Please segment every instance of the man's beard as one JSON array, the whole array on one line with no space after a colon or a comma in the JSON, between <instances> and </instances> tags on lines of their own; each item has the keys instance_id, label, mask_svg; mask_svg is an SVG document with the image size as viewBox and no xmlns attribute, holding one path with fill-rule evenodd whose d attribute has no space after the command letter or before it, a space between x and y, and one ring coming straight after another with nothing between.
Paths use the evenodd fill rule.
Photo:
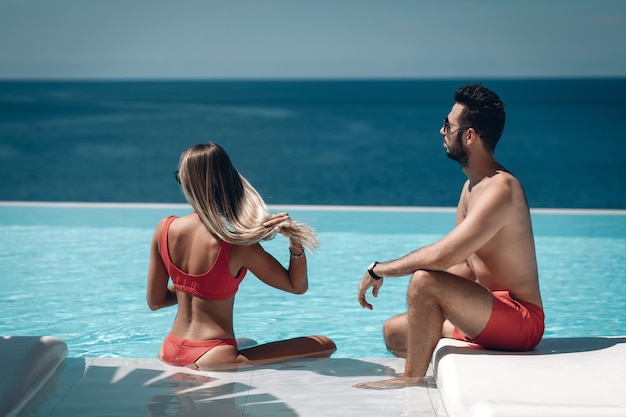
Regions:
<instances>
[{"instance_id":1,"label":"man's beard","mask_svg":"<svg viewBox=\"0 0 626 417\"><path fill-rule=\"evenodd\" d=\"M462 135L464 132L464 130L459 130L456 135L455 139L452 146L448 147L446 152L447 156L451 159L459 162L463 168L468 166L468 153L466 148L463 144L462 139Z\"/></svg>"}]
</instances>

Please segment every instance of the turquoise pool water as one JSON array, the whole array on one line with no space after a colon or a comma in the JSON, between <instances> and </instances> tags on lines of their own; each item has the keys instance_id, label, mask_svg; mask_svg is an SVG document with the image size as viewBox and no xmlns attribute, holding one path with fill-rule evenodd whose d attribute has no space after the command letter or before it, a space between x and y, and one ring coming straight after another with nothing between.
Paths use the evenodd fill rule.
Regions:
<instances>
[{"instance_id":1,"label":"turquoise pool water","mask_svg":"<svg viewBox=\"0 0 626 417\"><path fill-rule=\"evenodd\" d=\"M81 205L65 204L39 205L0 203L0 270L3 284L0 321L2 335L52 335L63 338L69 345L69 357L154 357L172 322L175 312L173 308L151 312L145 302L145 285L150 238L159 219L169 214L186 214L188 208L178 205ZM454 212L449 209L375 209L342 207L293 207L272 207L276 211L288 210L293 218L308 222L318 230L322 245L309 260L310 291L299 296L284 293L266 286L249 273L241 286L235 306L237 336L264 342L306 334L324 334L333 338L339 347L335 357L389 357L382 342L381 327L386 317L405 311L405 293L409 278L387 279L372 311L362 310L356 300L356 287L370 261L392 259L438 239L454 225ZM532 211L547 322L546 337L626 335L626 211ZM287 240L278 237L263 246L285 264L288 259Z\"/></svg>"}]
</instances>

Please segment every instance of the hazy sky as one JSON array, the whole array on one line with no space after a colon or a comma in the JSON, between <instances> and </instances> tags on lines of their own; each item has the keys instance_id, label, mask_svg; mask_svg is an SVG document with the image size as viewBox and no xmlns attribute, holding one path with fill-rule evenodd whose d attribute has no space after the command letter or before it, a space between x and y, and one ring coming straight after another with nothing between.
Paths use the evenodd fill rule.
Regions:
<instances>
[{"instance_id":1,"label":"hazy sky","mask_svg":"<svg viewBox=\"0 0 626 417\"><path fill-rule=\"evenodd\" d=\"M0 78L354 78L527 77L626 76L626 0L483 0L412 0L223 0L0 0Z\"/></svg>"}]
</instances>

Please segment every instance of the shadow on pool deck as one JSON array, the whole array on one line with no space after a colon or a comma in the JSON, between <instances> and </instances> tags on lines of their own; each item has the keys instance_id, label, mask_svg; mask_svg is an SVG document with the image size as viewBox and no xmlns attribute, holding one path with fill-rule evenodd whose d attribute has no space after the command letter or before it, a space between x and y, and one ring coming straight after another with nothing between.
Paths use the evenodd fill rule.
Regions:
<instances>
[{"instance_id":1,"label":"shadow on pool deck","mask_svg":"<svg viewBox=\"0 0 626 417\"><path fill-rule=\"evenodd\" d=\"M204 372L165 365L156 358L64 358L67 351L64 343L57 338L5 338L0 345L0 356L8 367L2 370L3 406L12 406L18 417L37 416L173 416L283 416L290 417L359 415L363 416L498 416L540 415L545 417L561 415L576 416L626 416L626 399L622 396L626 383L626 337L600 337L557 339L544 339L534 351L521 353L491 351L463 342L444 338L438 344L425 386L385 391L360 390L352 387L355 383L395 376L403 372L404 360L398 358L364 359L337 358L300 360L227 372ZM24 381L23 375L31 375L30 385L21 385L24 402L14 406L15 382Z\"/></svg>"},{"instance_id":2,"label":"shadow on pool deck","mask_svg":"<svg viewBox=\"0 0 626 417\"><path fill-rule=\"evenodd\" d=\"M204 372L168 366L155 359L68 358L63 361L54 375L37 394L17 415L22 416L141 416L241 416L344 416L348 415L371 416L407 414L426 417L445 416L434 381L430 386L390 391L372 391L356 389L352 385L362 381L396 376L403 371L404 360L396 358L374 359L358 359L336 358L313 360L301 360L228 372Z\"/></svg>"}]
</instances>

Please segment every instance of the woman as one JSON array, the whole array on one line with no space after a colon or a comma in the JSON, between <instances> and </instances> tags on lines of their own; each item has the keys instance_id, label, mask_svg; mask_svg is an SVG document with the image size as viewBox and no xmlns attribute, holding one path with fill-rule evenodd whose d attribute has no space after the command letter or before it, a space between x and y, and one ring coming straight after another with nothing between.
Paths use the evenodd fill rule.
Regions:
<instances>
[{"instance_id":1,"label":"woman","mask_svg":"<svg viewBox=\"0 0 626 417\"><path fill-rule=\"evenodd\" d=\"M177 304L178 311L170 333L163 343L159 355L160 359L168 364L199 369L231 369L243 365L257 365L304 357L328 357L337 349L332 340L323 336L300 337L238 350L233 328L233 309L235 294L241 281L248 270L268 285L295 294L304 294L308 289L307 266L305 248L318 247L316 235L309 227L292 221L287 213L270 215L260 195L234 167L227 153L218 145L211 143L192 146L181 155L177 177L186 198L194 211L181 218L171 216L161 220L157 226L152 240L147 289L147 301L151 311ZM289 238L290 261L287 270L258 243L274 237L277 232ZM167 285L171 276L174 285Z\"/></svg>"}]
</instances>

